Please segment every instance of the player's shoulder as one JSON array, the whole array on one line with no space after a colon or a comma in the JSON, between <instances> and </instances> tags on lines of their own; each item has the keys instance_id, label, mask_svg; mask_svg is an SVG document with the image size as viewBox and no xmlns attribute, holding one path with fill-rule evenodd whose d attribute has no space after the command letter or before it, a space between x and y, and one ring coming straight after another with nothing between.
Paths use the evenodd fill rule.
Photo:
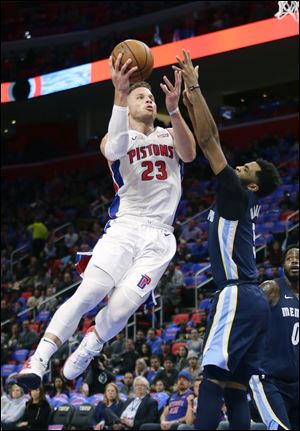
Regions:
<instances>
[{"instance_id":1,"label":"player's shoulder","mask_svg":"<svg viewBox=\"0 0 300 431\"><path fill-rule=\"evenodd\" d=\"M264 291L266 295L271 306L275 306L278 302L280 297L280 287L277 281L275 280L267 280L263 282L262 282L259 287Z\"/></svg>"}]
</instances>

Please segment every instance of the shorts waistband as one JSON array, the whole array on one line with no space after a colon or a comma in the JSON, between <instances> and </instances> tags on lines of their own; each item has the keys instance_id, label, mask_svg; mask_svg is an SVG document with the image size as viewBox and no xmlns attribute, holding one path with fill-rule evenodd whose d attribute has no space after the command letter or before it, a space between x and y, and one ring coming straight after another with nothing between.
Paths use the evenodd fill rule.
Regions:
<instances>
[{"instance_id":1,"label":"shorts waistband","mask_svg":"<svg viewBox=\"0 0 300 431\"><path fill-rule=\"evenodd\" d=\"M157 229L165 230L172 233L174 232L174 227L160 222L147 217L139 217L130 215L126 216L120 217L113 219L114 221L125 222L131 222L142 225L150 227L159 228Z\"/></svg>"}]
</instances>

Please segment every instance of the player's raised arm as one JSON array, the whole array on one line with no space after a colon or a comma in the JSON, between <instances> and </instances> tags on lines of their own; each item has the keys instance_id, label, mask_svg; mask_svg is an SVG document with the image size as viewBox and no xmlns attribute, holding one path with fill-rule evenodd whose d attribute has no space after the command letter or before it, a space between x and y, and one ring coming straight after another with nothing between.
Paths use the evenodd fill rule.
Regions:
<instances>
[{"instance_id":1,"label":"player's raised arm","mask_svg":"<svg viewBox=\"0 0 300 431\"><path fill-rule=\"evenodd\" d=\"M164 81L164 84L160 84L161 88L166 96L166 107L169 113L172 125L172 129L168 129L174 138L174 144L179 157L185 162L192 162L196 156L196 145L194 137L191 131L181 115L178 106L181 90L181 72L175 70L175 84L173 85L166 76L163 77Z\"/></svg>"},{"instance_id":2,"label":"player's raised arm","mask_svg":"<svg viewBox=\"0 0 300 431\"><path fill-rule=\"evenodd\" d=\"M137 67L128 68L132 60L128 59L121 68L120 63L122 56L121 52L117 57L114 67L112 63L112 57L109 58L109 63L112 81L115 88L114 105L108 128L108 133L102 140L100 146L101 151L106 158L110 161L114 161L124 156L127 152L129 139L128 128L128 112L127 101L130 83L130 77L137 69Z\"/></svg>"},{"instance_id":3,"label":"player's raised arm","mask_svg":"<svg viewBox=\"0 0 300 431\"><path fill-rule=\"evenodd\" d=\"M181 71L185 84L185 90L184 99L188 109L194 129L194 131L197 141L205 156L209 161L213 171L216 175L222 171L227 164L227 162L221 147L220 143L218 130L216 125L200 89L197 73L193 66L189 53L184 50L183 51L184 60L183 61L177 56L179 67L173 66L174 71Z\"/></svg>"}]
</instances>

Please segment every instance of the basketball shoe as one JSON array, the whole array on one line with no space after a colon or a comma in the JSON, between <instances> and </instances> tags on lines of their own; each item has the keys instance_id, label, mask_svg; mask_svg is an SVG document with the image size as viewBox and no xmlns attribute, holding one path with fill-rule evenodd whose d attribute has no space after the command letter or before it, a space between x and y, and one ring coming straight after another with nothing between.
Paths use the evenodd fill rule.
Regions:
<instances>
[{"instance_id":1,"label":"basketball shoe","mask_svg":"<svg viewBox=\"0 0 300 431\"><path fill-rule=\"evenodd\" d=\"M30 390L39 388L42 382L44 374L47 368L47 364L39 358L32 356L24 363L23 367L20 372L9 377L7 383L14 383L20 386L26 390Z\"/></svg>"},{"instance_id":2,"label":"basketball shoe","mask_svg":"<svg viewBox=\"0 0 300 431\"><path fill-rule=\"evenodd\" d=\"M92 360L95 356L99 355L102 349L103 345L99 343L99 347L100 347L98 351L92 351L87 348L88 337L91 335L94 330L95 326L96 325L92 325L87 331L83 339L80 344L77 348L69 357L66 361L62 373L63 377L69 380L73 380L79 376L85 371Z\"/></svg>"}]
</instances>

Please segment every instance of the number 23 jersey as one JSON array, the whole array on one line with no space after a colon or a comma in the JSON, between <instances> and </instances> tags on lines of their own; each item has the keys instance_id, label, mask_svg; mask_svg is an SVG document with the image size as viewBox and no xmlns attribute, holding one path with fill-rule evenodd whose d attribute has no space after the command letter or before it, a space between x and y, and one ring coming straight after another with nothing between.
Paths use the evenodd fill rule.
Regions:
<instances>
[{"instance_id":1,"label":"number 23 jersey","mask_svg":"<svg viewBox=\"0 0 300 431\"><path fill-rule=\"evenodd\" d=\"M157 126L154 131L147 136L140 132L133 130L129 130L129 147L126 155L120 159L113 162L109 163L116 195L109 210L110 217L114 218L129 215L152 218L155 221L171 225L173 224L179 202L181 197L182 191L181 183L183 172L183 163L179 158L176 152L173 139L168 130Z\"/></svg>"}]
</instances>

